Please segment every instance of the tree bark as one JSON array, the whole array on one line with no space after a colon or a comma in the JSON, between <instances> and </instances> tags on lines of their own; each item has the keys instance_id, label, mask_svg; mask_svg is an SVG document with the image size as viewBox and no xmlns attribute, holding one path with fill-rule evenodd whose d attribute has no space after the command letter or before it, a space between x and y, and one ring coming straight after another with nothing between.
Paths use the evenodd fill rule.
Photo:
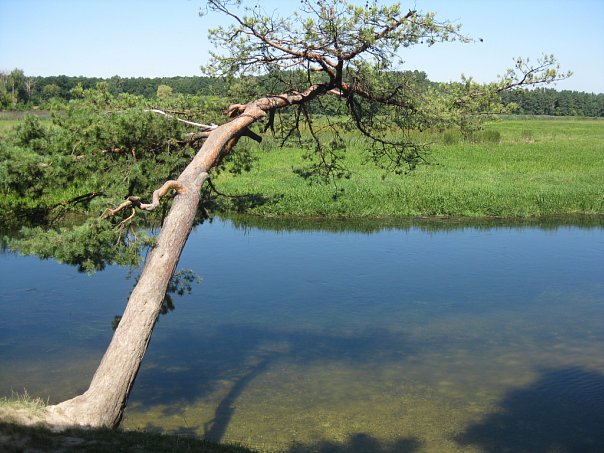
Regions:
<instances>
[{"instance_id":1,"label":"tree bark","mask_svg":"<svg viewBox=\"0 0 604 453\"><path fill-rule=\"evenodd\" d=\"M200 189L208 176L208 172L219 159L223 150L232 139L239 136L249 125L263 117L265 112L256 102L251 104L236 118L212 131L205 143L176 181L181 187L164 222L156 243L147 259L141 276L130 297L125 311L87 391L81 395L48 408L48 423L58 427L81 426L94 427L116 427L122 418L126 403L152 334L169 281L175 270L186 241L191 230L200 199ZM266 108L271 105L265 102L261 105Z\"/></svg>"}]
</instances>

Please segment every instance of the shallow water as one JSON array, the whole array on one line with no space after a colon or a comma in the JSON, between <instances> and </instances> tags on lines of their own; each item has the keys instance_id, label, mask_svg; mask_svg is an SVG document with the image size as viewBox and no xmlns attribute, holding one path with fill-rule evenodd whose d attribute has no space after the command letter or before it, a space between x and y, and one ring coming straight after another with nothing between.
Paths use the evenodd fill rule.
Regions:
<instances>
[{"instance_id":1,"label":"shallow water","mask_svg":"<svg viewBox=\"0 0 604 453\"><path fill-rule=\"evenodd\" d=\"M160 319L126 411L124 426L194 434L275 451L604 451L604 225L515 225L412 224L400 227L318 222L296 226L281 224L252 226L231 221L216 220L198 227L191 235L178 268L191 268L204 279L189 295L175 299L176 309ZM54 402L84 391L111 336L111 319L122 311L134 281L127 270L113 267L91 277L51 261L5 254L0 256L0 307L0 394L24 390Z\"/></svg>"}]
</instances>

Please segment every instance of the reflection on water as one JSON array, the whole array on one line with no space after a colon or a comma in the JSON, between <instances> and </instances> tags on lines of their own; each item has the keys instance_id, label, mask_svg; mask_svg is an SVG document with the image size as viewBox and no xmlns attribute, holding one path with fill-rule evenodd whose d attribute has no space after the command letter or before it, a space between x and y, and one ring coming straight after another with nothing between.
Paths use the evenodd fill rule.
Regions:
<instances>
[{"instance_id":1,"label":"reflection on water","mask_svg":"<svg viewBox=\"0 0 604 453\"><path fill-rule=\"evenodd\" d=\"M601 219L524 225L440 222L410 224L322 222L270 223L260 219L234 220L203 224L191 235L179 266L203 276L203 284L176 301L176 309L160 320L132 394L123 424L127 428L149 428L238 442L270 451L370 452L425 451L604 451L604 249L604 230ZM0 291L0 391L5 394L24 389L55 402L85 388L111 335L111 318L122 310L133 281L123 278L128 271L112 268L91 278L54 263L2 254L0 258L0 275L8 276Z\"/></svg>"}]
</instances>

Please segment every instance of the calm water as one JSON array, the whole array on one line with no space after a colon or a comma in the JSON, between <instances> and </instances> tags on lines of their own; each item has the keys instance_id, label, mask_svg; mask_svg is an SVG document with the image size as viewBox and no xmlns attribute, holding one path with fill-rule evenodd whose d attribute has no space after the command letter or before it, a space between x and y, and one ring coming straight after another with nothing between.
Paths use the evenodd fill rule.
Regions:
<instances>
[{"instance_id":1,"label":"calm water","mask_svg":"<svg viewBox=\"0 0 604 453\"><path fill-rule=\"evenodd\" d=\"M128 406L123 426L194 434L275 451L397 451L424 452L461 451L604 452L604 223L587 226L559 225L490 226L423 223L381 230L376 224L304 223L298 231L285 224L252 226L217 220L197 228L190 237L179 267L193 270L204 279L189 295L173 299L177 308L159 321ZM114 267L91 277L51 261L6 254L0 255L0 395L26 391L54 402L84 391L110 338L112 317L122 312L137 272Z\"/></svg>"}]
</instances>

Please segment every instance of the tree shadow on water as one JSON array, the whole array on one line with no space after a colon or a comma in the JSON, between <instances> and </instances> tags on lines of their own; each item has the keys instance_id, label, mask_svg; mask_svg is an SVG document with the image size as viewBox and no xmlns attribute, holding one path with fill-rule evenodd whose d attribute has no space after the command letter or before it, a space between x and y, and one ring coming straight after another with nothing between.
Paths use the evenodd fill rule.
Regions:
<instances>
[{"instance_id":1,"label":"tree shadow on water","mask_svg":"<svg viewBox=\"0 0 604 453\"><path fill-rule=\"evenodd\" d=\"M604 452L604 375L593 371L577 367L543 370L538 380L529 387L510 392L500 404L501 410L488 416L482 421L471 426L455 440L464 447L475 446L487 452L527 452L536 453L559 452L580 453Z\"/></svg>"},{"instance_id":2,"label":"tree shadow on water","mask_svg":"<svg viewBox=\"0 0 604 453\"><path fill-rule=\"evenodd\" d=\"M260 329L243 325L221 326L211 332L181 331L162 342L153 344L138 377L131 396L131 401L136 401L137 407L143 409L158 405L173 406L163 412L169 415L179 412L178 405L186 404L213 393L217 382L226 380L232 382L237 394L274 361L280 359L294 360L298 363L311 363L317 360L347 362L353 367L375 359L396 361L413 353L413 349L405 340L404 335L380 331L365 331L349 336L324 333L282 332L278 330Z\"/></svg>"},{"instance_id":3,"label":"tree shadow on water","mask_svg":"<svg viewBox=\"0 0 604 453\"><path fill-rule=\"evenodd\" d=\"M235 413L237 400L252 382L280 360L293 361L299 364L326 361L346 362L355 367L373 360L383 360L398 361L402 357L413 354L413 349L406 340L404 335L378 331L363 331L351 336L323 333L289 332L275 331L240 325L218 327L211 332L198 332L182 331L165 342L154 344L149 358L151 362L144 365L133 391L131 400L135 411L144 411L152 407L163 406L162 415L171 416L183 414L185 408L193 402L212 394L228 381L229 389L216 406L213 417L210 421L188 420L186 429L195 426L202 428L206 439L218 442L222 440ZM324 444L319 451L409 451L405 450L388 450L336 449L332 444ZM360 442L360 436L355 442Z\"/></svg>"},{"instance_id":4,"label":"tree shadow on water","mask_svg":"<svg viewBox=\"0 0 604 453\"><path fill-rule=\"evenodd\" d=\"M314 445L306 445L296 444L289 449L287 453L384 453L413 453L421 450L422 442L415 438L404 438L398 439L392 442L381 442L368 434L362 433L354 433L345 443L339 443L328 441L324 441Z\"/></svg>"},{"instance_id":5,"label":"tree shadow on water","mask_svg":"<svg viewBox=\"0 0 604 453\"><path fill-rule=\"evenodd\" d=\"M208 422L204 424L204 438L216 442L220 442L223 438L235 410L234 405L236 400L245 389L256 377L264 372L268 367L273 358L269 356L264 358L238 379L235 382L231 389L216 408L214 418Z\"/></svg>"}]
</instances>

